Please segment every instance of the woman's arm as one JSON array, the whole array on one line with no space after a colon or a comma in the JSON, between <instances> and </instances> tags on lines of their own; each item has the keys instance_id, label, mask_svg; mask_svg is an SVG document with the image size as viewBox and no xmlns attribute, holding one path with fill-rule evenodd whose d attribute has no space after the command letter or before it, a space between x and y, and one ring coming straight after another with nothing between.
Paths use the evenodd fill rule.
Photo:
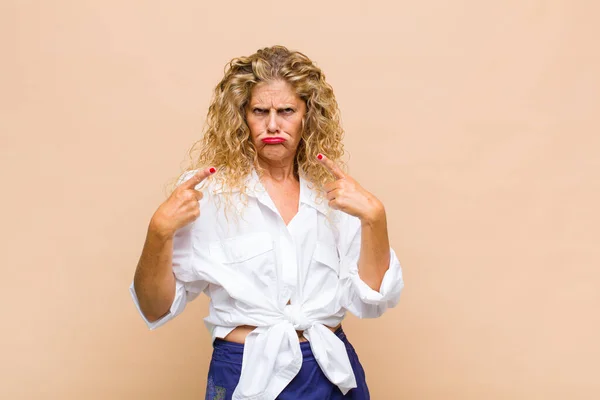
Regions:
<instances>
[{"instance_id":1,"label":"woman's arm","mask_svg":"<svg viewBox=\"0 0 600 400\"><path fill-rule=\"evenodd\" d=\"M332 174L337 179L333 182L325 185L326 194L330 207L344 212L360 219L361 223L361 241L360 256L358 264L360 278L373 290L379 291L385 274L389 267L390 255L390 250L385 209L382 203L372 194L366 190L351 177L347 175L331 160L319 153L318 159Z\"/></svg>"},{"instance_id":2,"label":"woman's arm","mask_svg":"<svg viewBox=\"0 0 600 400\"><path fill-rule=\"evenodd\" d=\"M387 223L385 211L382 203L374 208L373 216L361 218L361 243L360 256L358 264L360 278L370 287L375 291L379 291L384 276L389 267L390 255L390 247L387 229Z\"/></svg>"},{"instance_id":3,"label":"woman's arm","mask_svg":"<svg viewBox=\"0 0 600 400\"><path fill-rule=\"evenodd\" d=\"M169 312L175 296L175 289L176 285L172 267L173 241L173 237L169 235L162 235L154 229L152 221L149 226L144 247L137 266L134 277L134 287L139 303L140 308L148 321L153 322L159 319Z\"/></svg>"},{"instance_id":4,"label":"woman's arm","mask_svg":"<svg viewBox=\"0 0 600 400\"><path fill-rule=\"evenodd\" d=\"M173 270L174 238L178 230L191 224L199 217L200 213L199 201L203 198L203 192L194 189L205 179L217 171L212 167L203 170L186 173L179 180L177 187L166 201L161 204L154 214L150 222L144 247L135 272L133 286L139 305L140 310L149 322L157 321L168 314L176 296L177 285ZM182 245L187 246L189 239L184 238Z\"/></svg>"}]
</instances>

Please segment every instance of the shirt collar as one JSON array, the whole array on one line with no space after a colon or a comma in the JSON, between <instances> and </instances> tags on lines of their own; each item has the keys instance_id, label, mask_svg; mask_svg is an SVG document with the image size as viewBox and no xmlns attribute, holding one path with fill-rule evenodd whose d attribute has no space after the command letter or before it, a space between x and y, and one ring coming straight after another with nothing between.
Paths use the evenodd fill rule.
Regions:
<instances>
[{"instance_id":1,"label":"shirt collar","mask_svg":"<svg viewBox=\"0 0 600 400\"><path fill-rule=\"evenodd\" d=\"M301 168L299 172L300 188L300 204L304 203L314 208L323 214L327 214L328 208L327 199L323 196L321 199L317 200L318 191L310 181L306 179L305 174ZM266 190L262 184L255 168L254 167L246 177L244 183L247 195L255 198L264 204L271 208L276 208L275 207ZM218 194L224 191L223 185L213 189L213 193ZM235 193L240 192L240 188L232 188L230 192Z\"/></svg>"},{"instance_id":2,"label":"shirt collar","mask_svg":"<svg viewBox=\"0 0 600 400\"><path fill-rule=\"evenodd\" d=\"M328 205L325 196L317 200L318 193L318 189L311 187L315 185L308 180L307 180L302 170L301 169L299 174L300 184L300 202L308 205L314 208L321 213L326 215L328 211Z\"/></svg>"}]
</instances>

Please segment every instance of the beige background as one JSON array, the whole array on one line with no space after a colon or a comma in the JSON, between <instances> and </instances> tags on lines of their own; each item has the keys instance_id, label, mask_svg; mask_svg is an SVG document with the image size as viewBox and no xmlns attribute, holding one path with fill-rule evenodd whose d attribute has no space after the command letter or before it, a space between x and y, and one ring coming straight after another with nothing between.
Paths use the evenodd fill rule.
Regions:
<instances>
[{"instance_id":1,"label":"beige background","mask_svg":"<svg viewBox=\"0 0 600 400\"><path fill-rule=\"evenodd\" d=\"M198 137L212 92L228 59L277 43L305 52L323 68L338 97L346 130L351 174L386 203L392 243L404 267L406 286L400 305L378 320L347 319L345 326L364 363L373 399L600 399L599 182L600 45L599 3L591 0L426 1L422 2L369 1L229 2L176 1L0 1L0 168L2 175L2 312L0 397L6 399L202 399L211 347L201 319L208 309L205 296L191 303L182 315L157 331L148 332L127 293L151 214L165 198L164 186L178 171L189 147Z\"/></svg>"}]
</instances>

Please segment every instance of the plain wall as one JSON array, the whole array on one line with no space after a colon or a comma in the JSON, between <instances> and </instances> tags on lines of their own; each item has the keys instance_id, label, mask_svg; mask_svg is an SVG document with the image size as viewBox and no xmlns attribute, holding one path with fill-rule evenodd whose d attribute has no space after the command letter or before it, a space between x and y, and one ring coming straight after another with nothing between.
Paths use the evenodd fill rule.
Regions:
<instances>
[{"instance_id":1,"label":"plain wall","mask_svg":"<svg viewBox=\"0 0 600 400\"><path fill-rule=\"evenodd\" d=\"M600 399L600 248L600 157L600 47L599 2L577 0L370 2L347 1L257 2L147 1L0 1L0 170L2 174L2 234L0 399L202 399L212 346L202 321L208 309L204 295L168 324L150 333L135 309L128 290L145 237L148 220L165 197L165 184L178 174L190 145L199 138L213 89L230 59L278 43L306 53L322 68L335 91L342 112L351 175L383 201L387 209L391 242L403 265L406 284L399 306L377 320L346 319L345 328L365 367L373 399Z\"/></svg>"}]
</instances>

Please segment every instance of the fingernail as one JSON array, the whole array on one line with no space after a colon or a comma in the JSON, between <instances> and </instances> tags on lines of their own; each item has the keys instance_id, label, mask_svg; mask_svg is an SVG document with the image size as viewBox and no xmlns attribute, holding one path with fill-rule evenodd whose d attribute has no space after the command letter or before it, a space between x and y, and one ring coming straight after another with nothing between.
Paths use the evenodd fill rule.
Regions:
<instances>
[{"instance_id":1,"label":"fingernail","mask_svg":"<svg viewBox=\"0 0 600 400\"><path fill-rule=\"evenodd\" d=\"M209 170L210 173L212 174L216 172L216 169L213 167L212 166Z\"/></svg>"},{"instance_id":2,"label":"fingernail","mask_svg":"<svg viewBox=\"0 0 600 400\"><path fill-rule=\"evenodd\" d=\"M317 156L318 159L321 160L323 159L323 156L320 152Z\"/></svg>"}]
</instances>

